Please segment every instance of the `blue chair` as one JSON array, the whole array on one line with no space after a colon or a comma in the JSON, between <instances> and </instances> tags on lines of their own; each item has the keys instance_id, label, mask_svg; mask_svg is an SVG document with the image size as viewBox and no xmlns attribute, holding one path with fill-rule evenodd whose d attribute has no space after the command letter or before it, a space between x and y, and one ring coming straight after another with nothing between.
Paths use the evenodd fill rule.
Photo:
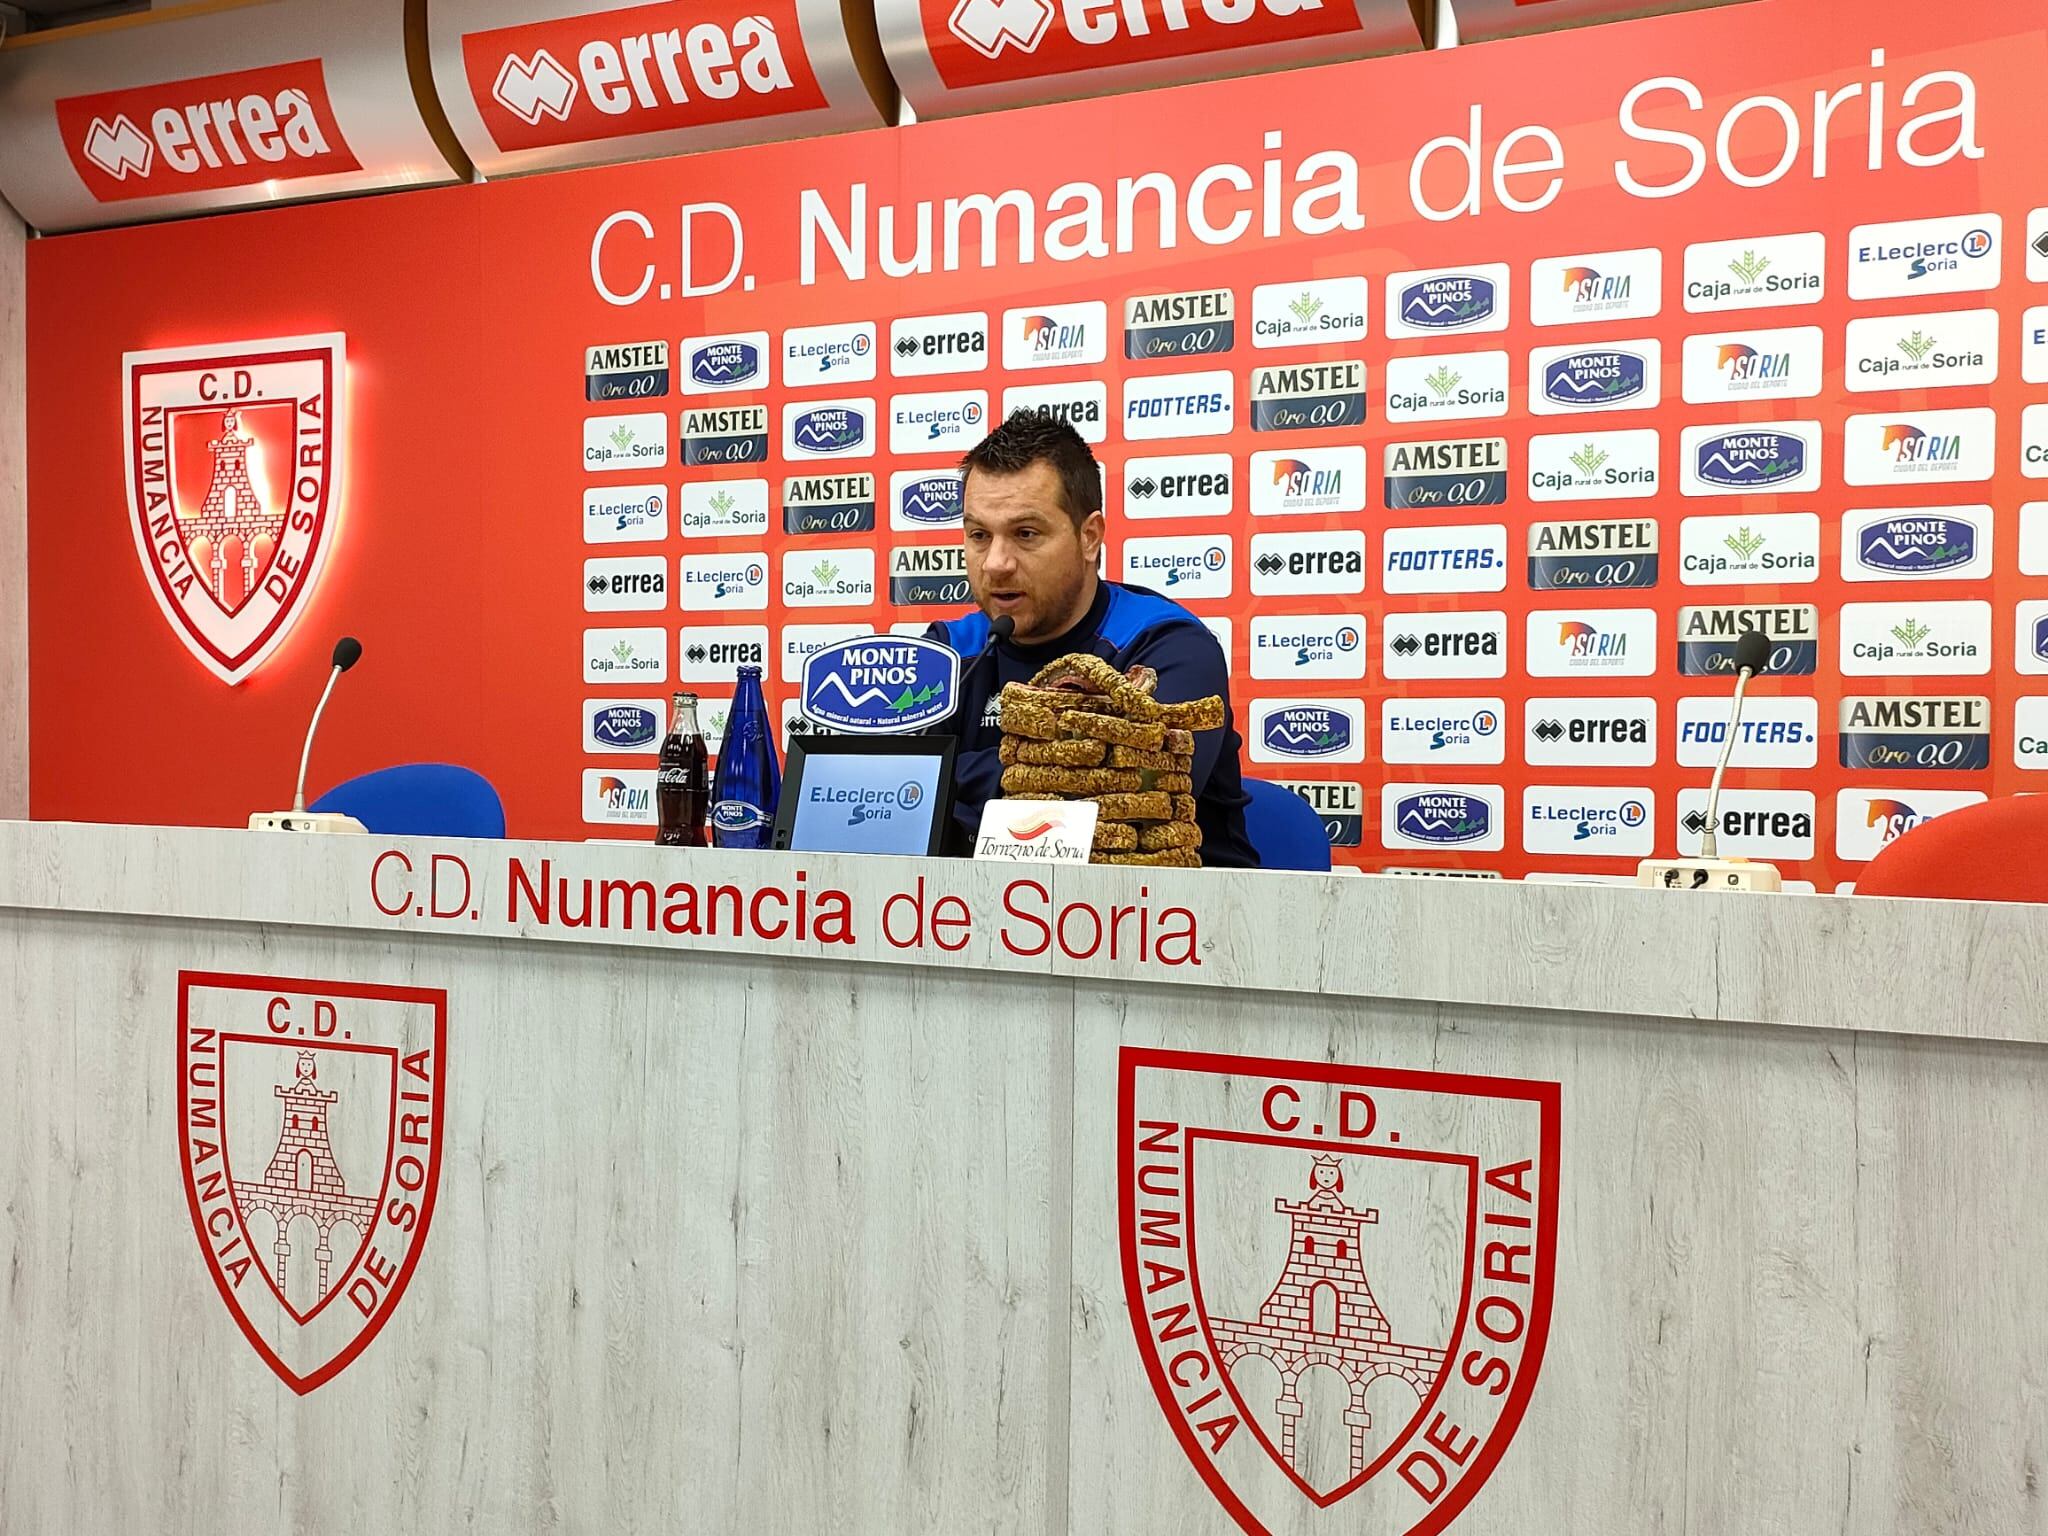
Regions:
<instances>
[{"instance_id":1,"label":"blue chair","mask_svg":"<svg viewBox=\"0 0 2048 1536\"><path fill-rule=\"evenodd\" d=\"M1250 777L1242 781L1250 800L1244 812L1247 836L1259 855L1264 868L1328 873L1332 866L1329 837L1322 819L1301 797L1279 785Z\"/></svg>"},{"instance_id":2,"label":"blue chair","mask_svg":"<svg viewBox=\"0 0 2048 1536\"><path fill-rule=\"evenodd\" d=\"M506 833L505 815L500 797L489 781L470 769L448 764L421 763L395 766L357 776L333 787L309 807L316 812L339 812L356 817L372 834L411 835L502 839Z\"/></svg>"}]
</instances>

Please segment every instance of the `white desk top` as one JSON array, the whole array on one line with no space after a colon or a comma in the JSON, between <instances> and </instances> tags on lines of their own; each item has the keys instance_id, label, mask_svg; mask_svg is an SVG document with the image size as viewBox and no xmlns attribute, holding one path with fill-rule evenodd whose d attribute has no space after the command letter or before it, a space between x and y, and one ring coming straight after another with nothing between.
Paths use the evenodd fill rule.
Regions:
<instances>
[{"instance_id":1,"label":"white desk top","mask_svg":"<svg viewBox=\"0 0 2048 1536\"><path fill-rule=\"evenodd\" d=\"M2048 907L1817 896L1692 895L1616 887L1406 878L980 864L951 861L672 850L621 842L558 844L262 834L220 829L0 822L0 907L728 952L1125 979L1183 985L1813 1026L1941 1036L2048 1041L2041 954L2048 953Z\"/></svg>"}]
</instances>

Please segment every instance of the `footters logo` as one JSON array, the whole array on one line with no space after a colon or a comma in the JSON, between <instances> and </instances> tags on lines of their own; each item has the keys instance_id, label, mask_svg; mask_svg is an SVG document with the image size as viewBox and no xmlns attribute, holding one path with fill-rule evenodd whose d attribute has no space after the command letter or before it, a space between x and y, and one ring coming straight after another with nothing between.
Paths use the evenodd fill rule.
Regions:
<instances>
[{"instance_id":1,"label":"footters logo","mask_svg":"<svg viewBox=\"0 0 2048 1536\"><path fill-rule=\"evenodd\" d=\"M402 1300L430 1230L441 1167L446 1049L446 994L422 989L180 972L176 1090L181 1163L195 1234L222 1299L256 1354L296 1393L308 1394L347 1368L370 1345Z\"/></svg>"},{"instance_id":2,"label":"footters logo","mask_svg":"<svg viewBox=\"0 0 2048 1536\"><path fill-rule=\"evenodd\" d=\"M1550 1325L1558 1211L1559 1091L1557 1083L1125 1048L1119 1063L1119 1237L1128 1311L1156 1398L1196 1471L1246 1533L1335 1529L1403 1535L1444 1530L1474 1496L1506 1452L1533 1391ZM1316 1390L1313 1366L1335 1373L1348 1407Z\"/></svg>"}]
</instances>

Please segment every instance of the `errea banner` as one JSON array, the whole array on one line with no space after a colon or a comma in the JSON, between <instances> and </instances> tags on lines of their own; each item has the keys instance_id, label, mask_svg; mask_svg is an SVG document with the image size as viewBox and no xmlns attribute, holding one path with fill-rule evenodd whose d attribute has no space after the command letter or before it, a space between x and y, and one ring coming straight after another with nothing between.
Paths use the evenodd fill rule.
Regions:
<instances>
[{"instance_id":1,"label":"errea banner","mask_svg":"<svg viewBox=\"0 0 2048 1536\"><path fill-rule=\"evenodd\" d=\"M322 60L310 58L252 69L57 99L53 106L65 151L85 188L102 203L357 172L361 165L338 125Z\"/></svg>"},{"instance_id":2,"label":"errea banner","mask_svg":"<svg viewBox=\"0 0 2048 1536\"><path fill-rule=\"evenodd\" d=\"M899 65L895 73L913 81L912 96L921 113L944 110L955 98L984 106L1069 93L1060 83L1109 71L1116 80L1190 79L1229 69L1204 60L1226 52L1269 53L1288 48L1298 57L1348 56L1372 47L1416 46L1415 28L1407 14L1378 18L1369 29L1353 4L1260 0L1247 4L1172 4L1156 0L1105 10L1055 4L1050 0L912 0L901 19L921 31L922 53L913 72ZM938 91L925 84L927 68L937 74ZM1312 53L1304 46L1323 40ZM1091 81L1082 89L1103 89Z\"/></svg>"},{"instance_id":3,"label":"errea banner","mask_svg":"<svg viewBox=\"0 0 2048 1536\"><path fill-rule=\"evenodd\" d=\"M501 152L540 149L821 109L827 104L814 75L792 0L657 0L651 3L470 32L461 37L461 58L470 98L494 144Z\"/></svg>"}]
</instances>

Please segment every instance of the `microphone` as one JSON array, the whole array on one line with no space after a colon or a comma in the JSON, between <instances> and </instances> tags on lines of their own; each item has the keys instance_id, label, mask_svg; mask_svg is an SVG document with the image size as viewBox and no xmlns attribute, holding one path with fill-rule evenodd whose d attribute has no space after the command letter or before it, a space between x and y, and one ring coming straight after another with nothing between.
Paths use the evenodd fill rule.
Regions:
<instances>
[{"instance_id":1,"label":"microphone","mask_svg":"<svg viewBox=\"0 0 2048 1536\"><path fill-rule=\"evenodd\" d=\"M1015 620L1005 614L991 621L989 637L982 649L963 664L956 683L952 708L947 714L914 734L922 736L956 734L954 723L958 716L967 683L982 666L992 657L999 642L1009 639L1015 630Z\"/></svg>"},{"instance_id":2,"label":"microphone","mask_svg":"<svg viewBox=\"0 0 2048 1536\"><path fill-rule=\"evenodd\" d=\"M1717 838L1719 805L1723 779L1737 739L1747 681L1767 668L1770 652L1769 642L1759 630L1747 629L1738 638L1734 653L1737 675L1730 720L1709 789L1701 847L1702 856L1710 860L1718 856Z\"/></svg>"},{"instance_id":3,"label":"microphone","mask_svg":"<svg viewBox=\"0 0 2048 1536\"><path fill-rule=\"evenodd\" d=\"M1701 857L1694 859L1642 860L1638 868L1637 883L1666 889L1780 891L1782 877L1773 865L1740 858L1720 859L1718 845L1720 799L1724 776L1738 738L1747 682L1767 669L1771 652L1770 640L1757 629L1747 629L1738 637L1733 654L1737 675L1728 727L1710 784L1701 831Z\"/></svg>"},{"instance_id":4,"label":"microphone","mask_svg":"<svg viewBox=\"0 0 2048 1536\"><path fill-rule=\"evenodd\" d=\"M322 716L338 679L361 659L363 647L354 637L342 637L335 646L331 658L331 671L312 717L302 750L292 810L285 812L256 813L250 817L250 830L290 831L320 833L363 833L367 830L357 818L339 813L311 813L306 810L304 791L312 746Z\"/></svg>"},{"instance_id":5,"label":"microphone","mask_svg":"<svg viewBox=\"0 0 2048 1536\"><path fill-rule=\"evenodd\" d=\"M1011 638L1016 628L1014 619L1007 615L1001 615L991 621L989 638L983 648L962 670L956 690L955 698L957 711L959 701L964 695L965 684L993 655L998 644Z\"/></svg>"}]
</instances>

